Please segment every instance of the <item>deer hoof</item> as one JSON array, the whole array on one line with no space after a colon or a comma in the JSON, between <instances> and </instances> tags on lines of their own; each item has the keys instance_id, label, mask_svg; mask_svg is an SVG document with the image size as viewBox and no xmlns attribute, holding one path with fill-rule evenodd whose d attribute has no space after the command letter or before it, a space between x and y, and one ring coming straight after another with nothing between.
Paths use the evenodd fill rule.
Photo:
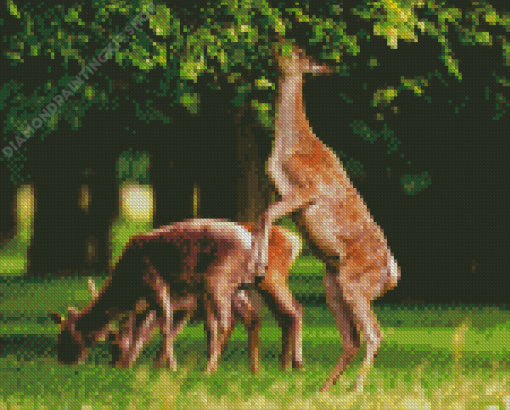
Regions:
<instances>
[{"instance_id":1,"label":"deer hoof","mask_svg":"<svg viewBox=\"0 0 510 410\"><path fill-rule=\"evenodd\" d=\"M287 356L282 355L281 357L280 355L280 362L282 370L283 371L287 371L291 370L292 366L292 364L291 359Z\"/></svg>"},{"instance_id":2,"label":"deer hoof","mask_svg":"<svg viewBox=\"0 0 510 410\"><path fill-rule=\"evenodd\" d=\"M293 362L293 369L300 370L298 371L303 371L305 370L303 366L303 363L300 361L295 361L297 362Z\"/></svg>"},{"instance_id":3,"label":"deer hoof","mask_svg":"<svg viewBox=\"0 0 510 410\"><path fill-rule=\"evenodd\" d=\"M170 360L170 358L164 357L160 357L155 363L155 368L167 368L173 371L177 370L177 363L174 361Z\"/></svg>"},{"instance_id":4,"label":"deer hoof","mask_svg":"<svg viewBox=\"0 0 510 410\"><path fill-rule=\"evenodd\" d=\"M353 388L353 392L358 393L363 393L364 387L363 382L361 381L356 381L354 384Z\"/></svg>"},{"instance_id":5,"label":"deer hoof","mask_svg":"<svg viewBox=\"0 0 510 410\"><path fill-rule=\"evenodd\" d=\"M329 390L334 384L329 380L320 388L319 392L325 392L329 391Z\"/></svg>"},{"instance_id":6,"label":"deer hoof","mask_svg":"<svg viewBox=\"0 0 510 410\"><path fill-rule=\"evenodd\" d=\"M130 367L130 362L123 360L118 360L120 361L116 362L115 367L121 369L129 369Z\"/></svg>"}]
</instances>

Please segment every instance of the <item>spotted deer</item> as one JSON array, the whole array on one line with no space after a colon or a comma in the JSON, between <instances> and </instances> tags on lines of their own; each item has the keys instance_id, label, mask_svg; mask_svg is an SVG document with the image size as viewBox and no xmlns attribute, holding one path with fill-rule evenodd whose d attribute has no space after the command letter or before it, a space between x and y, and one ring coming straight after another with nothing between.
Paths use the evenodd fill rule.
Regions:
<instances>
[{"instance_id":1,"label":"spotted deer","mask_svg":"<svg viewBox=\"0 0 510 410\"><path fill-rule=\"evenodd\" d=\"M156 326L160 326L163 336L163 347L156 362L156 366L177 367L173 352L173 341L190 317L200 311L208 329L208 356L207 373L216 371L219 358L233 327L232 310L240 315L248 330L252 371L258 372L258 332L260 324L257 308L245 291L238 289L240 284L249 281L244 275L246 262L250 259L252 239L249 229L254 229L249 223L244 226L223 220L196 219L181 222L132 237L126 247L120 260L100 292L96 292L94 282L88 282L94 299L82 313L71 307L66 320L56 313L51 316L60 326L61 330L57 344L57 356L61 363L75 363L83 360L88 348L107 334L116 336L117 350L113 361L120 367L128 367L134 362L144 344L149 340ZM268 274L260 289L265 289L270 307L282 326L283 342L282 364L288 369L290 361L298 368L301 363L301 335L302 321L301 308L293 298L286 300L285 295L291 295L286 279L290 268L300 251L300 238L277 226L272 235ZM127 314L127 321L122 324L120 335L112 331L109 325L123 314ZM141 324L137 325L137 316L143 319ZM278 288L279 293L270 293L273 288Z\"/></svg>"},{"instance_id":2,"label":"spotted deer","mask_svg":"<svg viewBox=\"0 0 510 410\"><path fill-rule=\"evenodd\" d=\"M400 276L400 269L390 251L382 230L375 222L360 194L354 187L335 153L314 134L306 117L303 99L304 73L325 74L335 71L329 66L317 63L296 46L288 47L279 45L274 48L279 72L275 130L275 145L268 163L268 173L281 197L260 216L257 230L254 235L253 258L248 269L263 278L268 259L268 242L274 222L284 215L294 214L296 223L309 242L314 255L325 262L327 272L325 278L326 298L343 339L343 352L335 369L320 390L324 391L332 387L347 367L360 347L360 330L367 343L367 352L355 385L356 390L363 390L363 379L369 371L381 341L381 331L375 315L371 308L371 301L396 286Z\"/></svg>"}]
</instances>

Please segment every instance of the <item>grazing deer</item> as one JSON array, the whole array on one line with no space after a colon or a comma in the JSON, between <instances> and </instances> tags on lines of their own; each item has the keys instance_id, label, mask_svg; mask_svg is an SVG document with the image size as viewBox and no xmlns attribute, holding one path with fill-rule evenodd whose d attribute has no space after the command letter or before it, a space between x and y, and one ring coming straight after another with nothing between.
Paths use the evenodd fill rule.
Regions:
<instances>
[{"instance_id":1,"label":"grazing deer","mask_svg":"<svg viewBox=\"0 0 510 410\"><path fill-rule=\"evenodd\" d=\"M125 367L134 361L141 348L149 338L155 325L161 326L164 341L162 352L157 361L158 366L165 365L173 369L177 368L173 354L173 340L192 314L200 307L204 309L208 336L208 356L207 372L211 373L216 370L218 360L232 329L231 310L237 311L249 329L250 349L253 372L258 370L258 337L259 317L250 300L243 291L238 291L239 284L248 282L245 264L250 258L252 238L250 232L238 224L221 220L199 219L185 221L132 237L123 254L99 295L93 283L89 283L94 297L92 303L81 313L70 307L68 318L64 321L58 313L51 316L61 327L57 348L58 360L63 363L74 363L83 360L87 349L110 332L109 324L121 314L128 313L128 331L122 332L117 342L120 350L118 364ZM266 289L283 286L284 290L275 295L269 294L276 317L282 325L284 342L282 358L284 362L292 356L293 364L301 364L301 330L302 322L301 309L293 299L280 300L282 296L291 295L286 280L288 270L299 253L299 239L279 228L275 228L271 246L272 256L266 282ZM145 319L140 328L136 327L136 315L145 312ZM174 327L174 313L185 312Z\"/></svg>"},{"instance_id":2,"label":"grazing deer","mask_svg":"<svg viewBox=\"0 0 510 410\"><path fill-rule=\"evenodd\" d=\"M281 360L283 369L288 369L292 366L299 369L302 365L302 315L300 306L294 299L288 288L287 279L287 274L302 248L299 237L280 227L275 226L270 237L269 248L269 265L266 277L260 287L269 307L282 329L282 353ZM137 309L129 315L123 325L119 326L119 333L115 337L120 348L120 357L117 361L124 366L128 366L135 361L144 345L150 340L154 329L160 324L156 318L156 312L148 309L144 301L140 301L138 305L143 305L145 309L142 314L138 314L142 309ZM254 321L260 328L260 323L251 317L259 311L253 291L256 289L248 289L249 295L241 290L237 291L232 301L232 308L237 315L241 317L248 330L252 328ZM171 341L175 338L194 313L193 320L205 320L203 307L192 311L188 310L178 322L177 327L172 331ZM252 361L252 371L258 363L258 332L252 338L253 342L249 342ZM253 223L242 223L243 227L251 231L255 228ZM283 290L275 293L271 292L275 288ZM256 311L247 315L254 307ZM228 331L232 331L234 320ZM181 309L174 305L174 311ZM226 347L222 345L221 352ZM141 316L143 321L139 320Z\"/></svg>"},{"instance_id":3,"label":"grazing deer","mask_svg":"<svg viewBox=\"0 0 510 410\"><path fill-rule=\"evenodd\" d=\"M137 303L135 309L127 314L120 323L118 333L109 327L108 332L112 338L111 351L113 364L120 368L129 368L135 362L144 346L149 341L157 327L164 328L164 317L157 317L157 311L150 306L143 296ZM235 315L241 318L249 336L249 354L251 361L251 369L254 374L258 374L258 333L261 322L258 311L252 301L254 294L250 298L245 294L255 289L245 290L239 290L234 293L232 300L232 309ZM194 320L206 320L203 304L197 297L190 295L178 300L171 298L173 313L173 326L167 336L170 341L169 345L170 351L165 354L170 358L170 368L175 371L177 367L173 351L173 342L190 318ZM89 285L93 299L100 295L95 291L95 283L90 278ZM158 354L157 366L162 366L161 362L164 352L163 348ZM212 342L208 338L208 348ZM234 326L234 317L230 326ZM230 327L227 332L232 332Z\"/></svg>"},{"instance_id":4,"label":"grazing deer","mask_svg":"<svg viewBox=\"0 0 510 410\"><path fill-rule=\"evenodd\" d=\"M314 255L325 262L327 269L325 280L327 302L336 320L337 326L343 337L343 353L335 369L321 389L325 391L334 385L360 347L360 330L367 343L367 353L355 386L355 390L362 390L364 376L368 373L381 341L381 331L375 315L371 309L371 301L396 286L401 271L389 250L386 239L381 229L374 221L360 194L353 186L335 153L312 132L303 107L303 74L308 73L333 73L330 67L318 64L293 45L289 56L275 50L279 69L278 96L276 108L275 145L268 164L268 172L281 196L260 218L252 249L254 258L249 265L250 272L255 272L262 277L268 260L268 241L273 223L282 216L296 212L296 223L308 238Z\"/></svg>"}]
</instances>

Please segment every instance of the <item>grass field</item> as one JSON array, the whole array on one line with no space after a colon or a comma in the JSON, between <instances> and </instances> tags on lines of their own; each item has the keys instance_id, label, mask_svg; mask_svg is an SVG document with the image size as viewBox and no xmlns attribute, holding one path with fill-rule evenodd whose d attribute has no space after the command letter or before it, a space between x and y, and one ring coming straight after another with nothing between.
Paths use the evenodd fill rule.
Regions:
<instances>
[{"instance_id":1,"label":"grass field","mask_svg":"<svg viewBox=\"0 0 510 410\"><path fill-rule=\"evenodd\" d=\"M85 363L77 366L59 365L52 350L58 330L48 317L48 311L65 312L69 304L82 309L90 300L86 278L31 280L12 278L0 284L0 369L0 409L265 409L459 409L510 410L510 312L497 307L441 306L381 306L376 309L385 337L363 393L357 394L350 391L362 358L361 353L332 391L320 394L318 390L334 366L341 351L340 338L331 314L325 306L304 306L304 371L281 372L277 360L281 348L280 331L270 314L266 311L261 337L261 370L259 376L250 375L246 333L242 327L237 327L221 361L220 370L213 377L203 374L206 362L206 343L202 325L188 326L177 339L176 350L179 366L178 372L152 368L152 361L161 343L161 336L154 337L132 370L118 370L109 366L108 347L106 343L100 343L90 350ZM307 272L310 262L305 259L296 265L290 285L298 295L322 293L320 278ZM98 287L103 282L96 278Z\"/></svg>"}]
</instances>

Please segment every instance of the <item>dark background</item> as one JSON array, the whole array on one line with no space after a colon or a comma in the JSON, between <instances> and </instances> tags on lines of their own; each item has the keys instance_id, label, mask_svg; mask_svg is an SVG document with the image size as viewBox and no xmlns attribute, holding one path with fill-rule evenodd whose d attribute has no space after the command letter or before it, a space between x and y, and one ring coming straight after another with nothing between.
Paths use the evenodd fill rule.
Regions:
<instances>
[{"instance_id":1,"label":"dark background","mask_svg":"<svg viewBox=\"0 0 510 410\"><path fill-rule=\"evenodd\" d=\"M383 298L383 302L420 301L431 303L506 303L510 302L509 247L509 122L508 112L495 122L494 69L501 75L503 63L501 45L467 47L452 36L452 45L463 76L462 83L450 76L441 60L438 42L420 34L418 43L398 42L398 50L390 50L384 38L372 37L370 43L362 45L362 53L345 61L358 63L348 76L307 77L304 91L307 113L313 130L323 142L364 164L364 176L353 180L377 222L383 229L402 270L401 283ZM37 207L33 244L30 250L33 273L78 270L82 264L79 247L87 235L94 234L100 238L102 267L107 257L107 229L117 211L118 184L115 175L115 161L121 152L129 148L148 151L151 156L151 182L154 186L157 204L155 226L191 217L190 193L196 180L201 186L201 217L236 218L239 200L237 193L240 171L236 145L235 110L230 102L234 96L228 92L208 90L203 80L198 85L201 96L201 114L193 116L180 106L164 107L163 111L174 119L170 126L159 123L141 124L129 107L109 111L89 110L78 132L61 123L58 130L42 141L37 135L26 143L28 160L26 166L36 189ZM410 91L403 91L392 104L401 108L398 115L384 108L384 121L375 121L374 114L382 111L369 105L375 88L400 84L400 77L426 76L439 70L447 86L434 76L424 91L432 103ZM15 188L9 181L9 173L3 161L0 165L0 231L4 240L12 236L14 227L13 203ZM398 151L387 156L383 140L371 145L353 133L350 124L355 120L363 120L378 133L385 122L401 142ZM38 88L47 78L47 73L39 68L56 62L38 56L33 65L25 64L22 70L2 64L3 81L13 78L29 87ZM418 174L427 170L432 180L430 187L415 195L405 195L399 180L403 174ZM86 217L76 206L77 190L84 178L82 172L87 166L95 171L87 180L96 194ZM100 69L130 84L129 73L111 62ZM263 161L270 153L271 139L257 134L257 154ZM372 27L349 16L349 32ZM79 66L71 60L66 72L79 73ZM300 45L306 33L297 31L291 34ZM375 55L380 66L372 70L367 63ZM149 73L154 79L162 75L162 69ZM138 91L118 89L119 96ZM126 132L127 127L137 133Z\"/></svg>"}]
</instances>

